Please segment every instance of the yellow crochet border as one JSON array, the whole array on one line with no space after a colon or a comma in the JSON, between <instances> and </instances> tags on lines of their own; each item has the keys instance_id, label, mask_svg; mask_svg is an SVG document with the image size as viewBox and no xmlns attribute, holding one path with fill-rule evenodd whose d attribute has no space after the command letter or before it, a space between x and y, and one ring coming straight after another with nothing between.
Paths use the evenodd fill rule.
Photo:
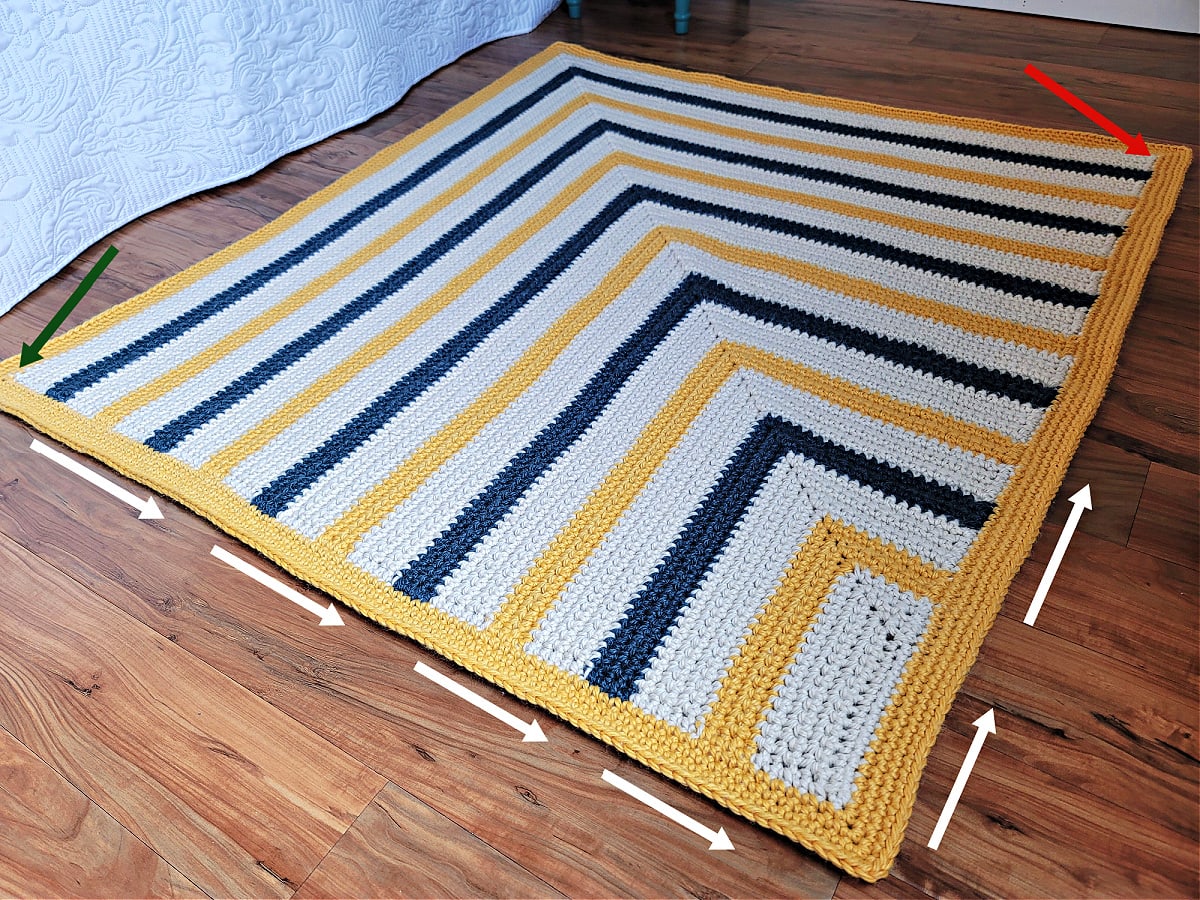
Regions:
<instances>
[{"instance_id":1,"label":"yellow crochet border","mask_svg":"<svg viewBox=\"0 0 1200 900\"><path fill-rule=\"evenodd\" d=\"M948 710L1000 608L1007 588L1030 550L1073 455L1107 388L1125 331L1192 157L1187 147L1151 143L1157 163L1110 260L1102 291L1074 348L1077 361L1058 399L1021 455L1024 459L998 502L1001 513L988 522L952 583L918 570L826 519L813 539L836 540L857 558L881 561L890 577L918 586L937 603L925 645L908 666L861 773L855 799L841 811L792 790L771 792L762 773L721 771L661 722L530 656L487 644L474 630L426 605L407 601L342 560L332 560L228 490L165 455L113 432L13 380L20 359L15 356L0 364L0 407L63 443L181 503L298 576L379 623L416 640L466 668L583 729L651 767L811 849L855 876L872 881L886 876L898 852L924 764ZM562 43L554 45L246 238L48 343L42 355L58 354L203 277L285 231L322 204L375 173L559 54L569 54L636 71L778 99L1087 147L1115 147L1117 142L1096 134L1027 127L823 97L628 61ZM838 573L817 571L805 576L825 584Z\"/></svg>"}]
</instances>

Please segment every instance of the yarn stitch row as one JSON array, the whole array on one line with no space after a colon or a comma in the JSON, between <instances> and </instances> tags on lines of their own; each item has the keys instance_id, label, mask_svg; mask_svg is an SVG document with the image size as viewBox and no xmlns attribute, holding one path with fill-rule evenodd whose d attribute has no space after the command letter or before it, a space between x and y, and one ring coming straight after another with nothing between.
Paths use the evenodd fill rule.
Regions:
<instances>
[{"instance_id":1,"label":"yarn stitch row","mask_svg":"<svg viewBox=\"0 0 1200 900\"><path fill-rule=\"evenodd\" d=\"M867 880L884 876L897 853L925 758L1098 404L1191 155L1185 148L1153 144L1151 157L1129 156L1105 137L984 122L795 93L630 62L558 44L241 242L49 343L39 364L0 367L0 407L180 501L333 596Z\"/></svg>"}]
</instances>

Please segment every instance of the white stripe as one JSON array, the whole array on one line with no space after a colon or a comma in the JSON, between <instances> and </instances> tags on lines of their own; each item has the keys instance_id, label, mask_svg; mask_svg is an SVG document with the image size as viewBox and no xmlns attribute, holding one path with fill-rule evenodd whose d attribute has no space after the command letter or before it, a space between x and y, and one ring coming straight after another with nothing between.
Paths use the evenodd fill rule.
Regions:
<instances>
[{"instance_id":1,"label":"white stripe","mask_svg":"<svg viewBox=\"0 0 1200 900\"><path fill-rule=\"evenodd\" d=\"M933 319L909 314L888 307L829 291L770 270L759 269L712 255L692 245L671 243L671 251L683 264L756 297L799 309L876 334L930 348L950 357L984 367L1019 375L1052 387L1060 386L1074 359L966 330Z\"/></svg>"},{"instance_id":2,"label":"white stripe","mask_svg":"<svg viewBox=\"0 0 1200 900\"><path fill-rule=\"evenodd\" d=\"M857 569L840 577L820 609L771 701L759 733L753 763L765 773L789 786L842 809L853 798L855 778L905 667L920 643L933 611L928 598L918 598L881 577Z\"/></svg>"},{"instance_id":3,"label":"white stripe","mask_svg":"<svg viewBox=\"0 0 1200 900\"><path fill-rule=\"evenodd\" d=\"M634 442L648 418L662 406L701 359L709 346L703 317L693 316L684 321L635 373L592 426L523 496L506 516L471 553L461 567L447 579L432 602L440 609L481 627L495 613L509 586L513 585L551 538ZM408 560L388 551L404 531L429 528L427 524L416 525L418 513L406 503L361 541L362 553L354 553L352 559L386 560L387 570L377 568L371 572L384 579L401 571ZM462 500L457 484L445 486L458 497L457 508L462 510L473 494ZM438 522L434 534L440 533L446 522Z\"/></svg>"},{"instance_id":4,"label":"white stripe","mask_svg":"<svg viewBox=\"0 0 1200 900\"><path fill-rule=\"evenodd\" d=\"M780 584L788 563L828 507L820 491L802 481L801 469L782 463L776 465L732 536L728 546L714 564L659 647L630 701L649 713L697 737L735 653L753 627L757 616Z\"/></svg>"},{"instance_id":5,"label":"white stripe","mask_svg":"<svg viewBox=\"0 0 1200 900\"><path fill-rule=\"evenodd\" d=\"M606 534L534 632L524 650L574 674L585 675L608 633L615 627L630 599L645 587L657 565L719 477L721 471L760 415L757 404L748 402L746 387L737 377L727 381L699 415L611 531Z\"/></svg>"}]
</instances>

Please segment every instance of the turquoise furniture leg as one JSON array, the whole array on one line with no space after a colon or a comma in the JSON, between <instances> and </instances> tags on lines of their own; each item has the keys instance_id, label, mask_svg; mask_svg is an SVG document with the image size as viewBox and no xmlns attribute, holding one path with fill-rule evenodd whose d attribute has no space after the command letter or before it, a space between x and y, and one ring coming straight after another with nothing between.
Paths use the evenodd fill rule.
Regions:
<instances>
[{"instance_id":1,"label":"turquoise furniture leg","mask_svg":"<svg viewBox=\"0 0 1200 900\"><path fill-rule=\"evenodd\" d=\"M690 0L675 0L675 12L674 17L676 34L684 34L688 33L690 14Z\"/></svg>"},{"instance_id":2,"label":"turquoise furniture leg","mask_svg":"<svg viewBox=\"0 0 1200 900\"><path fill-rule=\"evenodd\" d=\"M688 34L690 15L690 0L675 0L675 11L674 15L675 33L680 34ZM568 13L570 18L577 19L581 17L581 11L582 0L567 0Z\"/></svg>"}]
</instances>

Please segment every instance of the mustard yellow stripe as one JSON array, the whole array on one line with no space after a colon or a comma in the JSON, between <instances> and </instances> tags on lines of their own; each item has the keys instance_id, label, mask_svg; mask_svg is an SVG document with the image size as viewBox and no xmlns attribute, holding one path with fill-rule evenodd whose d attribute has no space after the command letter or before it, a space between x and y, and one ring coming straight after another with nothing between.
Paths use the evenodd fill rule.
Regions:
<instances>
[{"instance_id":1,"label":"mustard yellow stripe","mask_svg":"<svg viewBox=\"0 0 1200 900\"><path fill-rule=\"evenodd\" d=\"M683 179L721 190L761 197L800 207L813 208L861 220L874 222L922 234L1035 259L1068 264L1094 270L1104 270L1106 259L1095 255L1063 250L963 229L954 228L801 192L785 190L756 183L689 169L648 159L636 158L636 163L624 163L668 177Z\"/></svg>"},{"instance_id":2,"label":"mustard yellow stripe","mask_svg":"<svg viewBox=\"0 0 1200 900\"><path fill-rule=\"evenodd\" d=\"M523 643L603 537L613 526L681 438L693 420L737 368L737 361L724 342L710 350L644 430L627 454L609 473L601 485L555 539L510 594L486 630L499 643Z\"/></svg>"},{"instance_id":3,"label":"mustard yellow stripe","mask_svg":"<svg viewBox=\"0 0 1200 900\"><path fill-rule=\"evenodd\" d=\"M770 703L837 578L859 566L881 575L914 595L935 600L946 589L952 575L828 515L817 523L793 556L779 587L760 613L750 634L735 654L698 740L703 752L725 752L749 759L756 752L756 739Z\"/></svg>"},{"instance_id":4,"label":"mustard yellow stripe","mask_svg":"<svg viewBox=\"0 0 1200 900\"><path fill-rule=\"evenodd\" d=\"M876 282L828 270L812 264L776 254L727 243L708 235L686 229L664 226L663 230L669 240L690 245L706 253L730 262L768 271L830 291L973 333L1064 356L1071 355L1078 342L1078 336L1067 335L977 313L882 286Z\"/></svg>"},{"instance_id":5,"label":"mustard yellow stripe","mask_svg":"<svg viewBox=\"0 0 1200 900\"><path fill-rule=\"evenodd\" d=\"M883 153L858 150L745 130L594 94L581 94L592 103L620 110L637 116L699 131L722 135L739 140L806 153L858 162L961 182L984 185L989 187L1125 209L1133 208L1137 198L1129 195L997 175L919 161Z\"/></svg>"},{"instance_id":6,"label":"mustard yellow stripe","mask_svg":"<svg viewBox=\"0 0 1200 900\"><path fill-rule=\"evenodd\" d=\"M364 495L317 539L317 545L331 553L342 555L349 554L362 535L379 523L448 460L471 441L498 415L545 372L559 355L597 315L625 290L665 246L660 234L653 230L639 242L587 297L580 301L555 321L506 373L383 480Z\"/></svg>"},{"instance_id":7,"label":"mustard yellow stripe","mask_svg":"<svg viewBox=\"0 0 1200 900\"><path fill-rule=\"evenodd\" d=\"M557 43L553 47L564 53L629 70L667 77L673 80L714 87L748 95L893 119L964 129L1037 141L1054 142L1089 148L1107 149L1124 155L1128 147L1116 139L1099 133L1034 127L971 117L966 117L897 107L803 92L731 79L721 75L673 69L655 64L617 58L573 44ZM1148 141L1147 145L1153 155L1167 154L1178 149L1176 145L1152 143Z\"/></svg>"},{"instance_id":8,"label":"mustard yellow stripe","mask_svg":"<svg viewBox=\"0 0 1200 900\"><path fill-rule=\"evenodd\" d=\"M105 425L115 424L133 411L182 385L327 292L430 220L452 206L479 184L544 136L582 105L577 100L565 105L539 124L530 128L518 139L399 222L330 269L311 280L259 316L224 337L187 361L121 398L98 415L96 420ZM375 340L371 345L375 355L355 354L356 361L366 365L392 346Z\"/></svg>"},{"instance_id":9,"label":"mustard yellow stripe","mask_svg":"<svg viewBox=\"0 0 1200 900\"><path fill-rule=\"evenodd\" d=\"M80 345L106 330L236 261L294 226L313 212L395 162L412 149L483 106L514 84L522 80L561 51L552 46L525 61L497 80L398 141L386 147L324 188L299 203L274 220L229 246L143 292L101 313L49 342L41 353L45 359Z\"/></svg>"},{"instance_id":10,"label":"mustard yellow stripe","mask_svg":"<svg viewBox=\"0 0 1200 900\"><path fill-rule=\"evenodd\" d=\"M1017 465L1023 457L1024 447L1007 436L923 406L907 403L774 355L756 347L730 342L726 346L740 365L763 373L780 382L820 397L845 408L915 433L922 434L959 448L984 455L1003 463Z\"/></svg>"}]
</instances>

